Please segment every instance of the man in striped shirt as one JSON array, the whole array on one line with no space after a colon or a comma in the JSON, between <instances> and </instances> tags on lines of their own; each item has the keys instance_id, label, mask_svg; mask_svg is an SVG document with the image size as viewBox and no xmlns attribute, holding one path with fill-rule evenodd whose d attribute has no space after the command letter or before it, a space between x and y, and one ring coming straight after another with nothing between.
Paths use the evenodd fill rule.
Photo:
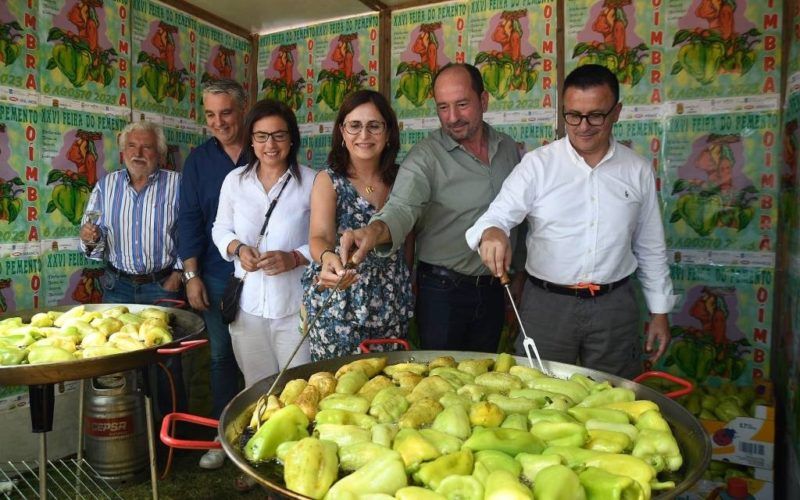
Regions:
<instances>
[{"instance_id":1,"label":"man in striped shirt","mask_svg":"<svg viewBox=\"0 0 800 500\"><path fill-rule=\"evenodd\" d=\"M89 258L106 261L106 271L103 279L103 302L108 303L152 304L161 299L178 299L182 297L181 284L182 264L177 255L177 227L180 174L159 168L166 157L167 145L163 130L153 123L141 121L132 123L124 128L119 137L119 143L126 168L110 173L98 181L93 190L85 211L80 232L81 246ZM171 366L176 385L179 408L186 406L179 360L177 356ZM162 414L170 408L163 396L158 403ZM169 395L168 388L159 377L159 393Z\"/></svg>"}]
</instances>

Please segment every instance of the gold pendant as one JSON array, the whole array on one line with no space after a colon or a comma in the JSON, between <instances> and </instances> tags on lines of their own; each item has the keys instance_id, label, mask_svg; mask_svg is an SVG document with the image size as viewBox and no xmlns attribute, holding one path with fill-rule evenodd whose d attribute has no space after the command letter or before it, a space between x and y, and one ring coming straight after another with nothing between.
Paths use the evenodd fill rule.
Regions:
<instances>
[{"instance_id":1,"label":"gold pendant","mask_svg":"<svg viewBox=\"0 0 800 500\"><path fill-rule=\"evenodd\" d=\"M365 188L366 193L368 194L372 194L375 190L372 186L368 185Z\"/></svg>"}]
</instances>

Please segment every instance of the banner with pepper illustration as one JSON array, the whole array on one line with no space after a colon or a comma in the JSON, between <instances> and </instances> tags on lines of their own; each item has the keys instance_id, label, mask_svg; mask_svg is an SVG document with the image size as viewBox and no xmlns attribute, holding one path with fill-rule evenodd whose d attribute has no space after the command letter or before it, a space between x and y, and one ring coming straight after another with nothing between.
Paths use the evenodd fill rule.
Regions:
<instances>
[{"instance_id":1,"label":"banner with pepper illustration","mask_svg":"<svg viewBox=\"0 0 800 500\"><path fill-rule=\"evenodd\" d=\"M103 288L101 278L105 272L103 262L88 260L82 252L75 250L59 250L50 248L41 255L42 265L43 299L45 307L64 305L98 303L102 301Z\"/></svg>"},{"instance_id":2,"label":"banner with pepper illustration","mask_svg":"<svg viewBox=\"0 0 800 500\"><path fill-rule=\"evenodd\" d=\"M315 71L309 61L313 56L308 50L309 45L313 47L314 41L310 36L307 27L292 30L264 35L259 38L258 62L257 66L258 78L258 99L269 98L284 102L294 110L299 124L313 122L313 107L314 79L307 76Z\"/></svg>"},{"instance_id":3,"label":"banner with pepper illustration","mask_svg":"<svg viewBox=\"0 0 800 500\"><path fill-rule=\"evenodd\" d=\"M38 60L38 49L36 28L25 24L25 19L37 19L38 0L24 1L0 1L0 97L4 100L12 100L19 104L34 105L38 103L38 91L39 87L38 74L35 67Z\"/></svg>"},{"instance_id":4,"label":"banner with pepper illustration","mask_svg":"<svg viewBox=\"0 0 800 500\"><path fill-rule=\"evenodd\" d=\"M197 19L186 14L157 2L149 0L132 0L133 19L132 40L133 68L132 81L132 105L134 112L141 111L165 116L191 120L197 120L196 100L197 96L196 85L198 57L197 42Z\"/></svg>"},{"instance_id":5,"label":"banner with pepper illustration","mask_svg":"<svg viewBox=\"0 0 800 500\"><path fill-rule=\"evenodd\" d=\"M17 310L36 308L40 307L41 281L41 260L38 255L29 255L25 256L13 256L0 258L0 315Z\"/></svg>"},{"instance_id":6,"label":"banner with pepper illustration","mask_svg":"<svg viewBox=\"0 0 800 500\"><path fill-rule=\"evenodd\" d=\"M470 62L481 70L485 87L490 96L489 108L492 113L525 109L554 108L556 100L556 79L555 48L556 30L555 1L525 0L514 3L514 8L498 10L501 3L471 2L469 13Z\"/></svg>"},{"instance_id":7,"label":"banner with pepper illustration","mask_svg":"<svg viewBox=\"0 0 800 500\"><path fill-rule=\"evenodd\" d=\"M751 252L774 252L778 210L778 177L780 166L780 144L778 138L778 113L735 113L729 114L690 116L672 116L667 120L664 149L664 171L661 188L667 244L672 249L737 250Z\"/></svg>"},{"instance_id":8,"label":"banner with pepper illustration","mask_svg":"<svg viewBox=\"0 0 800 500\"><path fill-rule=\"evenodd\" d=\"M324 133L320 134L301 134L301 146L299 152L300 157L298 161L316 170L324 169L327 165L327 158L331 148L331 143L332 137L330 133Z\"/></svg>"},{"instance_id":9,"label":"banner with pepper illustration","mask_svg":"<svg viewBox=\"0 0 800 500\"><path fill-rule=\"evenodd\" d=\"M178 129L170 127L163 127L167 141L167 156L164 163L163 168L180 172L186 159L193 149L201 144L206 138L201 133L199 128L195 129Z\"/></svg>"},{"instance_id":10,"label":"banner with pepper illustration","mask_svg":"<svg viewBox=\"0 0 800 500\"><path fill-rule=\"evenodd\" d=\"M42 94L48 98L57 99L59 106L85 110L88 104L96 104L95 111L101 111L105 107L113 108L119 115L129 111L130 101L129 0L39 0L39 39L43 41L40 50L40 86Z\"/></svg>"},{"instance_id":11,"label":"banner with pepper illustration","mask_svg":"<svg viewBox=\"0 0 800 500\"><path fill-rule=\"evenodd\" d=\"M120 154L117 144L117 133L129 122L121 117L88 113L59 108L41 107L41 150L43 187L40 193L41 238L58 240L77 237L85 207L94 186L99 178L121 166Z\"/></svg>"},{"instance_id":12,"label":"banner with pepper illustration","mask_svg":"<svg viewBox=\"0 0 800 500\"><path fill-rule=\"evenodd\" d=\"M747 0L668 0L665 6L666 26L664 41L666 47L665 92L668 100L742 96L776 93L780 92L779 83L781 52L781 13L784 3Z\"/></svg>"},{"instance_id":13,"label":"banner with pepper illustration","mask_svg":"<svg viewBox=\"0 0 800 500\"><path fill-rule=\"evenodd\" d=\"M250 85L250 75L249 66L252 55L250 41L246 39L210 25L203 22L198 22L198 80L201 87L207 83L219 79L232 79L242 84L248 93ZM197 92L197 115L201 122L203 117L202 98L202 91Z\"/></svg>"},{"instance_id":14,"label":"banner with pepper illustration","mask_svg":"<svg viewBox=\"0 0 800 500\"><path fill-rule=\"evenodd\" d=\"M674 263L670 268L675 291L682 298L670 316L672 340L667 353L659 362L657 367L699 382L708 382L714 385L726 380L741 386L751 385L754 378L770 377L769 355L772 339L773 282L775 277L774 269L725 266L696 266Z\"/></svg>"},{"instance_id":15,"label":"banner with pepper illustration","mask_svg":"<svg viewBox=\"0 0 800 500\"><path fill-rule=\"evenodd\" d=\"M393 98L392 105L399 119L405 121L412 119L436 116L432 91L432 80L438 69L450 62L469 62L467 34L468 12L467 4L463 2L454 2L425 7L395 11L392 16L391 94ZM422 128L411 123L411 128Z\"/></svg>"},{"instance_id":16,"label":"banner with pepper illustration","mask_svg":"<svg viewBox=\"0 0 800 500\"><path fill-rule=\"evenodd\" d=\"M800 223L800 213L798 209L798 170L800 166L800 93L791 93L787 97L783 115L783 157L780 187L781 191L780 198L780 223L786 237L789 251L792 255L800 255L800 232L796 229Z\"/></svg>"},{"instance_id":17,"label":"banner with pepper illustration","mask_svg":"<svg viewBox=\"0 0 800 500\"><path fill-rule=\"evenodd\" d=\"M41 177L26 175L30 172L38 173L38 158L40 139L40 128L39 111L36 107L16 106L0 102L0 257L4 257L20 248L20 244L38 240L40 211L38 199L41 195Z\"/></svg>"},{"instance_id":18,"label":"banner with pepper illustration","mask_svg":"<svg viewBox=\"0 0 800 500\"><path fill-rule=\"evenodd\" d=\"M313 84L315 91L313 115L313 122L333 122L345 97L356 90L367 89L377 90L379 81L378 68L379 55L378 46L379 39L378 14L371 14L365 16L350 18L309 26L309 34L314 40L313 58L316 80Z\"/></svg>"},{"instance_id":19,"label":"banner with pepper illustration","mask_svg":"<svg viewBox=\"0 0 800 500\"><path fill-rule=\"evenodd\" d=\"M661 5L655 6L650 0L580 0L565 2L566 35L565 40L566 74L576 67L587 64L601 64L615 73L621 85L620 94L625 104L658 104L664 99L662 86L664 71L663 53L664 43L663 33L665 29Z\"/></svg>"}]
</instances>

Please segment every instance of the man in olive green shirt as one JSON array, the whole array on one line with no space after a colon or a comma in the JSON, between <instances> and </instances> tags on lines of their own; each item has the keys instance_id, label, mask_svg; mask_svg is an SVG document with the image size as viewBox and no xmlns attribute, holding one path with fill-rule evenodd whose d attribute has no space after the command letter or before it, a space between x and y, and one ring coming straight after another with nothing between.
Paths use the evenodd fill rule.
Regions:
<instances>
[{"instance_id":1,"label":"man in olive green shirt","mask_svg":"<svg viewBox=\"0 0 800 500\"><path fill-rule=\"evenodd\" d=\"M488 99L479 70L468 64L447 64L437 75L433 83L437 113L442 126L413 148L401 166L391 194L386 204L364 228L345 231L341 238L341 262L347 262L354 245L351 259L360 263L374 247L380 255L388 255L401 245L410 231L415 231L417 259L417 283L418 287L416 317L423 349L469 350L496 353L504 318L504 299L502 287L483 264L479 255L467 246L463 234L484 212L501 189L502 183L520 159L515 140L483 122L483 114L487 109Z\"/></svg>"}]
</instances>

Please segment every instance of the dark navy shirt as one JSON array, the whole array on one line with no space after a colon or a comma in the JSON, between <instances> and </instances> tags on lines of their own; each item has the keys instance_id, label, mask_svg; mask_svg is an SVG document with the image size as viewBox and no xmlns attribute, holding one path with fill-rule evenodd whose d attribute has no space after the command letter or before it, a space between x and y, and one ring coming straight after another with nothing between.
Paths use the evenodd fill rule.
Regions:
<instances>
[{"instance_id":1,"label":"dark navy shirt","mask_svg":"<svg viewBox=\"0 0 800 500\"><path fill-rule=\"evenodd\" d=\"M190 153L183 167L180 191L180 204L178 220L178 253L183 261L193 257L198 259L198 269L201 275L209 275L221 278L225 278L231 274L234 268L231 262L223 260L212 239L211 232L216 217L220 191L223 181L229 172L237 166L225 152L218 140L212 137Z\"/></svg>"}]
</instances>

